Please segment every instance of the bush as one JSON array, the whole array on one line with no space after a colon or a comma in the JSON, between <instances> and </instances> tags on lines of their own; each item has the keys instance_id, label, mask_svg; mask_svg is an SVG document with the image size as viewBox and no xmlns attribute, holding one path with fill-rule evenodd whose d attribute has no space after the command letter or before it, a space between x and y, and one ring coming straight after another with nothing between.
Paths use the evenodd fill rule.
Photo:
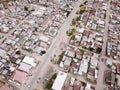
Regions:
<instances>
[{"instance_id":1,"label":"bush","mask_svg":"<svg viewBox=\"0 0 120 90\"><path fill-rule=\"evenodd\" d=\"M75 26L76 24L76 20L74 19L72 19L72 25Z\"/></svg>"},{"instance_id":2,"label":"bush","mask_svg":"<svg viewBox=\"0 0 120 90\"><path fill-rule=\"evenodd\" d=\"M76 21L79 21L81 17L79 15L76 19Z\"/></svg>"},{"instance_id":3,"label":"bush","mask_svg":"<svg viewBox=\"0 0 120 90\"><path fill-rule=\"evenodd\" d=\"M83 14L85 10L80 10L80 14Z\"/></svg>"},{"instance_id":4,"label":"bush","mask_svg":"<svg viewBox=\"0 0 120 90\"><path fill-rule=\"evenodd\" d=\"M82 56L84 54L84 50L83 49L79 49Z\"/></svg>"},{"instance_id":5,"label":"bush","mask_svg":"<svg viewBox=\"0 0 120 90\"><path fill-rule=\"evenodd\" d=\"M52 79L56 79L57 75L57 73L55 73L52 77Z\"/></svg>"},{"instance_id":6,"label":"bush","mask_svg":"<svg viewBox=\"0 0 120 90\"><path fill-rule=\"evenodd\" d=\"M71 39L74 40L75 39L75 35L72 35Z\"/></svg>"}]
</instances>

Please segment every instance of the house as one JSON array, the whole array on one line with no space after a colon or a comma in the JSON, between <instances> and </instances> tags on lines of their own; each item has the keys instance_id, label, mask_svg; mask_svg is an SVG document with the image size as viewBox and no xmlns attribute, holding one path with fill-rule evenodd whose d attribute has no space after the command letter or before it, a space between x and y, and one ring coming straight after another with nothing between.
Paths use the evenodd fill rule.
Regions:
<instances>
[{"instance_id":1,"label":"house","mask_svg":"<svg viewBox=\"0 0 120 90\"><path fill-rule=\"evenodd\" d=\"M19 67L18 68L18 69L27 73L29 73L32 68L32 66L23 62L21 62Z\"/></svg>"},{"instance_id":2,"label":"house","mask_svg":"<svg viewBox=\"0 0 120 90\"><path fill-rule=\"evenodd\" d=\"M27 56L25 56L22 62L30 65L34 67L36 66L36 64L34 58Z\"/></svg>"},{"instance_id":3,"label":"house","mask_svg":"<svg viewBox=\"0 0 120 90\"><path fill-rule=\"evenodd\" d=\"M60 71L59 72L52 86L52 90L62 90L63 85L67 77L67 73Z\"/></svg>"},{"instance_id":4,"label":"house","mask_svg":"<svg viewBox=\"0 0 120 90\"><path fill-rule=\"evenodd\" d=\"M88 62L84 60L83 61L82 59L81 64L79 68L78 74L81 75L83 75L83 73L87 73L88 67Z\"/></svg>"},{"instance_id":5,"label":"house","mask_svg":"<svg viewBox=\"0 0 120 90\"><path fill-rule=\"evenodd\" d=\"M17 83L22 84L24 83L26 79L28 74L24 72L19 70L15 70L15 71L11 77L11 81L12 80Z\"/></svg>"}]
</instances>

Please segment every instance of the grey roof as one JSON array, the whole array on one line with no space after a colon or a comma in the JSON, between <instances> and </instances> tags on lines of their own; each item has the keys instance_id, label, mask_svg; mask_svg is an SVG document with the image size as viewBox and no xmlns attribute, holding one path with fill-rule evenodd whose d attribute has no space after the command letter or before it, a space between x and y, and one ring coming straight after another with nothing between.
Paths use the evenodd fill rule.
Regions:
<instances>
[{"instance_id":1,"label":"grey roof","mask_svg":"<svg viewBox=\"0 0 120 90\"><path fill-rule=\"evenodd\" d=\"M32 66L22 62L18 68L20 70L24 71L25 72L29 72L32 67Z\"/></svg>"}]
</instances>

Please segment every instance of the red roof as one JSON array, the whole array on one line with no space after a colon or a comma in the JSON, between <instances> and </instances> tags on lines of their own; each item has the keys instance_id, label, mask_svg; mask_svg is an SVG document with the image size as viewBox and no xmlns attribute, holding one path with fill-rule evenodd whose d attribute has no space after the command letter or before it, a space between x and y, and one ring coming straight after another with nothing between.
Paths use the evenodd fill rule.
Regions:
<instances>
[{"instance_id":1,"label":"red roof","mask_svg":"<svg viewBox=\"0 0 120 90\"><path fill-rule=\"evenodd\" d=\"M23 83L25 80L28 74L19 70L16 70L13 75L12 80L18 81L19 83Z\"/></svg>"},{"instance_id":2,"label":"red roof","mask_svg":"<svg viewBox=\"0 0 120 90\"><path fill-rule=\"evenodd\" d=\"M74 85L73 88L73 90L80 90L80 86L78 85Z\"/></svg>"},{"instance_id":3,"label":"red roof","mask_svg":"<svg viewBox=\"0 0 120 90\"><path fill-rule=\"evenodd\" d=\"M117 68L117 72L120 73L120 65L118 64Z\"/></svg>"},{"instance_id":4,"label":"red roof","mask_svg":"<svg viewBox=\"0 0 120 90\"><path fill-rule=\"evenodd\" d=\"M12 90L10 88L6 86L2 86L0 89L1 90Z\"/></svg>"}]
</instances>

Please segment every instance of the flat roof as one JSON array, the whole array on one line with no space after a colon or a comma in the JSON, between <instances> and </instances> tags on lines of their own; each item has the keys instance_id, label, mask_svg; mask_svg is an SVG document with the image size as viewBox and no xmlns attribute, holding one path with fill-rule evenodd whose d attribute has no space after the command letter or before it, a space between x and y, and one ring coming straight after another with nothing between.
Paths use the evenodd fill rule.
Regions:
<instances>
[{"instance_id":1,"label":"flat roof","mask_svg":"<svg viewBox=\"0 0 120 90\"><path fill-rule=\"evenodd\" d=\"M32 67L32 66L23 62L19 64L21 65L17 68L20 70L24 71L28 73Z\"/></svg>"},{"instance_id":2,"label":"flat roof","mask_svg":"<svg viewBox=\"0 0 120 90\"><path fill-rule=\"evenodd\" d=\"M28 74L19 70L16 70L13 75L12 80L16 81L20 83L24 83L25 79L26 79Z\"/></svg>"},{"instance_id":3,"label":"flat roof","mask_svg":"<svg viewBox=\"0 0 120 90\"><path fill-rule=\"evenodd\" d=\"M26 63L34 67L36 66L36 62L35 64L34 60L35 62L34 58L27 56L25 56L22 62Z\"/></svg>"},{"instance_id":4,"label":"flat roof","mask_svg":"<svg viewBox=\"0 0 120 90\"><path fill-rule=\"evenodd\" d=\"M61 90L66 79L67 75L67 73L60 71L59 72L56 79L55 80L52 87L53 90Z\"/></svg>"}]
</instances>

